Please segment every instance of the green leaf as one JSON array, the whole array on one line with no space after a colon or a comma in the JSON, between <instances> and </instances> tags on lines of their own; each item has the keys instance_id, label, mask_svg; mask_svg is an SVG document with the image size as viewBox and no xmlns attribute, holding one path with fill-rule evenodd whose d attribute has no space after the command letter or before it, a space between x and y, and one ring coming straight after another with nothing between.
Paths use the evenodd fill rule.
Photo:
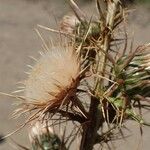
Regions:
<instances>
[{"instance_id":1,"label":"green leaf","mask_svg":"<svg viewBox=\"0 0 150 150\"><path fill-rule=\"evenodd\" d=\"M116 98L110 97L108 100L109 102L113 104L116 108L123 108L124 106L124 101L120 98Z\"/></svg>"}]
</instances>

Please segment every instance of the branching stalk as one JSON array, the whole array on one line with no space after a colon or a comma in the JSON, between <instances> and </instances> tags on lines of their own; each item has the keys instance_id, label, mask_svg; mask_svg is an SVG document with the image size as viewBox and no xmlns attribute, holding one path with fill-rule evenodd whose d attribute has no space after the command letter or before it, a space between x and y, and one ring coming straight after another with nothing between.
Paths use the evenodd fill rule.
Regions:
<instances>
[{"instance_id":1,"label":"branching stalk","mask_svg":"<svg viewBox=\"0 0 150 150\"><path fill-rule=\"evenodd\" d=\"M97 132L100 126L100 123L102 123L102 113L100 109L100 100L97 98L96 97L100 89L101 89L104 87L104 83L102 77L101 79L97 78L96 80L95 93L95 97L91 97L91 101L89 113L90 115L90 120L89 122L84 128L82 140L80 150L92 150L96 139ZM119 9L119 0L111 1L107 0L107 14L105 22L104 22L101 24L106 26L102 27L101 26L101 30L103 27L102 41L100 41L100 49L98 54L97 55L97 72L98 74L103 73L102 76L106 76L104 74L106 66L107 54L109 50L111 41L112 39L112 33L114 26L114 22L117 10ZM102 48L102 52L101 50Z\"/></svg>"}]
</instances>

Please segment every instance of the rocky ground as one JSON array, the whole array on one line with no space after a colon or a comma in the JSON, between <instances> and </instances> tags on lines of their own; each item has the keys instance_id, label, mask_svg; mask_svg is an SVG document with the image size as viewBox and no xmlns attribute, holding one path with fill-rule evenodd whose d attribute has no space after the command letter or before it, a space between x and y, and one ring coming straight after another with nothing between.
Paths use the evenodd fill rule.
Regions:
<instances>
[{"instance_id":1,"label":"rocky ground","mask_svg":"<svg viewBox=\"0 0 150 150\"><path fill-rule=\"evenodd\" d=\"M35 32L36 25L39 24L55 28L62 17L66 14L70 12L69 6L62 0L11 0L0 0L0 91L9 93L15 90L17 86L17 82L24 80L26 77L24 71L28 71L27 70L26 64L32 64L31 59L27 56L33 56L37 58L39 56L37 52L41 50L41 42ZM135 35L134 41L136 41L134 45L150 42L150 9L145 6L138 6L131 16L129 20L133 22L130 24L130 29ZM150 128L145 127L143 137L140 136L138 125L132 122L128 122L128 126L130 130L129 132L131 136L123 141L120 140L114 143L114 149L119 150L149 150ZM0 133L5 135L17 128L21 124L22 120L20 118L18 122L18 119L10 119L13 110L16 106L12 105L13 99L5 96L0 96ZM26 128L20 131L12 136L13 140L14 140L22 144L28 145L28 138ZM8 139L6 143L0 145L0 150L11 150L15 148L11 139ZM80 1L80 5L85 9L89 16L89 12L94 14L95 10L84 0L84 2ZM149 113L145 112L145 118L150 120ZM54 34L48 33L48 38L54 37Z\"/></svg>"}]
</instances>

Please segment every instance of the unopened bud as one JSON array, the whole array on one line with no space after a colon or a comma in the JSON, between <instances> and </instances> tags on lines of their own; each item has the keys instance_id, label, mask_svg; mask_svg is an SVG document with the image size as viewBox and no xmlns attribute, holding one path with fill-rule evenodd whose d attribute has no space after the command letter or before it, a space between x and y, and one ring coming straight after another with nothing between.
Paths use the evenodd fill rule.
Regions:
<instances>
[{"instance_id":1,"label":"unopened bud","mask_svg":"<svg viewBox=\"0 0 150 150\"><path fill-rule=\"evenodd\" d=\"M73 16L64 16L60 24L60 28L61 30L70 34L73 34L75 31L78 24L80 23L76 16L72 15Z\"/></svg>"},{"instance_id":2,"label":"unopened bud","mask_svg":"<svg viewBox=\"0 0 150 150\"><path fill-rule=\"evenodd\" d=\"M35 150L60 150L62 146L60 138L55 134L54 135L53 129L49 126L47 122L45 121L41 122L39 121L35 123L32 127L29 133L29 137L30 141L32 144L32 149Z\"/></svg>"}]
</instances>

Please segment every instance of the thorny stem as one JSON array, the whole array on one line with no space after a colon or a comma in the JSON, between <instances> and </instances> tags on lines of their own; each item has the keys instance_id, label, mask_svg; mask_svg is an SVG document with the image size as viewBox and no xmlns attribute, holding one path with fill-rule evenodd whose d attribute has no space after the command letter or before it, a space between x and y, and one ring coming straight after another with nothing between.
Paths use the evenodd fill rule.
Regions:
<instances>
[{"instance_id":1,"label":"thorny stem","mask_svg":"<svg viewBox=\"0 0 150 150\"><path fill-rule=\"evenodd\" d=\"M81 142L80 150L92 150L96 140L97 134L97 132L100 126L102 126L103 116L102 118L102 113L99 106L100 104L100 100L96 98L96 97L101 87L102 89L104 85L102 77L101 79L96 79L95 93L95 97L92 96L91 99L89 114L90 114L89 123L84 126L83 129L82 141ZM105 71L107 57L106 53L107 54L109 50L112 37L112 32L115 24L114 24L116 13L119 8L119 0L114 0L112 1L108 0L106 1L107 7L107 13L105 22L104 22L101 24L105 26L100 28L103 29L102 34L102 41L100 41L100 48L101 49L105 52L102 52L100 49L99 52L97 58L98 65L97 68L97 73L104 73Z\"/></svg>"},{"instance_id":2,"label":"thorny stem","mask_svg":"<svg viewBox=\"0 0 150 150\"><path fill-rule=\"evenodd\" d=\"M83 132L82 139L80 147L80 150L92 150L97 138L97 131L99 127L102 120L100 119L103 118L99 116L101 116L101 114L98 108L99 104L99 100L95 97L91 97L91 101L89 113L90 115L90 121L85 124L83 128L84 131Z\"/></svg>"},{"instance_id":3,"label":"thorny stem","mask_svg":"<svg viewBox=\"0 0 150 150\"><path fill-rule=\"evenodd\" d=\"M105 26L103 30L104 30L102 35L103 35L102 39L105 39L100 43L100 45L101 43L100 48L101 49L105 52L99 51L99 56L101 60L102 63L98 65L98 72L102 72L103 73L105 72L106 64L107 55L105 54L107 54L110 47L110 45L112 37L112 33L114 26L114 24L116 13L118 9L119 4L119 0L115 0L111 2L110 0L107 0L107 15L106 17ZM103 85L102 80L103 80L102 78L99 84L99 85ZM99 90L99 87L98 88Z\"/></svg>"}]
</instances>

